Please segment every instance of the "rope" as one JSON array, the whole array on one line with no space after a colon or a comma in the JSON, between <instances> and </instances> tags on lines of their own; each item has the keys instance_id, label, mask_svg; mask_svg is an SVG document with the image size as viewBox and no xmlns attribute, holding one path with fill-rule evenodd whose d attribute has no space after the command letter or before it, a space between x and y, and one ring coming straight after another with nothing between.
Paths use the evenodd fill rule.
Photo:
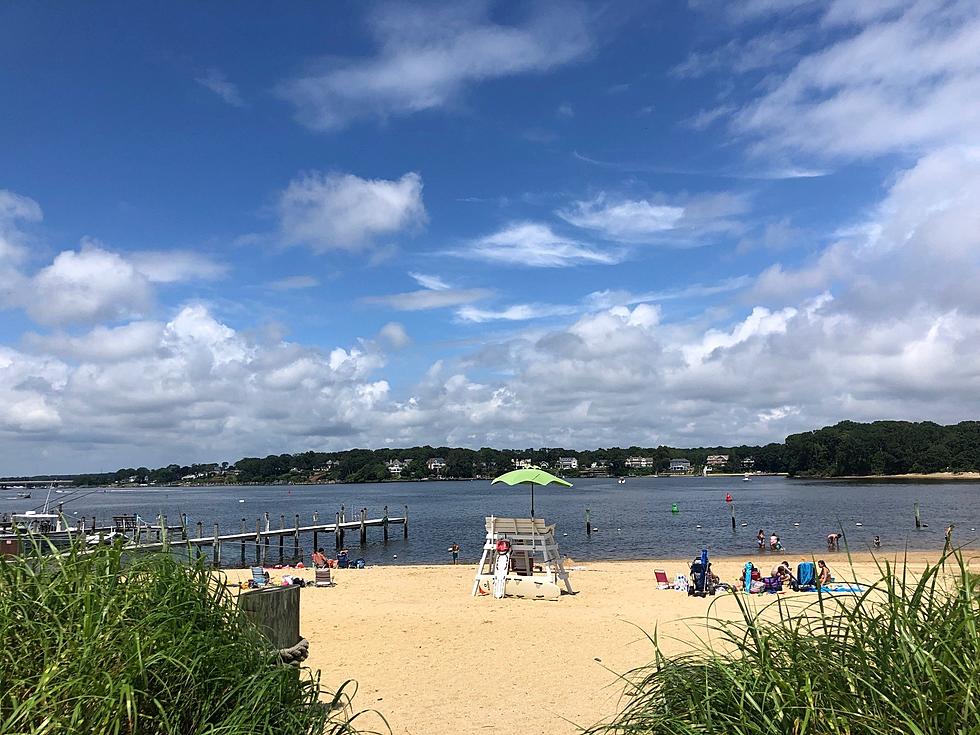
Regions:
<instances>
[{"instance_id":1,"label":"rope","mask_svg":"<svg viewBox=\"0 0 980 735\"><path fill-rule=\"evenodd\" d=\"M309 642L306 638L302 638L295 645L287 648L279 649L276 654L283 665L299 667L302 662L306 660L309 654Z\"/></svg>"}]
</instances>

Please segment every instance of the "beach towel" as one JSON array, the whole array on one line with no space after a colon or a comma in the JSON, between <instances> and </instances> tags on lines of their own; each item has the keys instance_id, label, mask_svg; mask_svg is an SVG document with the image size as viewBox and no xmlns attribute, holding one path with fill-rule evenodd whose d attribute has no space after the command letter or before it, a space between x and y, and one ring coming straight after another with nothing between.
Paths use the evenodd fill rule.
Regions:
<instances>
[{"instance_id":1,"label":"beach towel","mask_svg":"<svg viewBox=\"0 0 980 735\"><path fill-rule=\"evenodd\" d=\"M744 571L743 580L744 584L743 588L746 593L751 593L752 578L751 578L753 567L754 566L752 562L747 562L744 567Z\"/></svg>"},{"instance_id":2,"label":"beach towel","mask_svg":"<svg viewBox=\"0 0 980 735\"><path fill-rule=\"evenodd\" d=\"M822 592L829 594L838 594L842 593L847 594L861 594L867 589L862 585L854 583L830 583L820 588Z\"/></svg>"},{"instance_id":3,"label":"beach towel","mask_svg":"<svg viewBox=\"0 0 980 735\"><path fill-rule=\"evenodd\" d=\"M798 591L816 591L816 566L811 562L803 562L798 565L796 578Z\"/></svg>"},{"instance_id":4,"label":"beach towel","mask_svg":"<svg viewBox=\"0 0 980 735\"><path fill-rule=\"evenodd\" d=\"M684 575L677 575L675 580L674 589L677 590L686 592L689 588L687 577Z\"/></svg>"}]
</instances>

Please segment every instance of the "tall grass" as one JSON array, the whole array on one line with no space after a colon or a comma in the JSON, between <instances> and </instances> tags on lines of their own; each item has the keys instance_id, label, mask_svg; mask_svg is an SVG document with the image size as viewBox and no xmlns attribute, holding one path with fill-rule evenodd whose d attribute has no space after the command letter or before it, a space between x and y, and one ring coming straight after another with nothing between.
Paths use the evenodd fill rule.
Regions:
<instances>
[{"instance_id":1,"label":"tall grass","mask_svg":"<svg viewBox=\"0 0 980 735\"><path fill-rule=\"evenodd\" d=\"M790 610L786 602L774 603L778 609L753 611L740 595L741 620L709 624L715 641L685 655L668 658L657 648L655 662L630 674L626 706L615 720L587 731L592 735L664 734L792 735L944 735L980 733L980 637L978 633L978 581L968 571L960 553L950 553L915 578L886 564L880 567L882 580L860 595L821 596L802 610Z\"/></svg>"},{"instance_id":2,"label":"tall grass","mask_svg":"<svg viewBox=\"0 0 980 735\"><path fill-rule=\"evenodd\" d=\"M122 550L105 546L91 553L60 556L34 553L0 562L0 733L192 734L235 735L242 733L296 734L353 732L339 695L322 705L318 676L274 664L269 655L266 641L235 604L234 596L201 565L189 566L162 554L125 559Z\"/></svg>"}]
</instances>

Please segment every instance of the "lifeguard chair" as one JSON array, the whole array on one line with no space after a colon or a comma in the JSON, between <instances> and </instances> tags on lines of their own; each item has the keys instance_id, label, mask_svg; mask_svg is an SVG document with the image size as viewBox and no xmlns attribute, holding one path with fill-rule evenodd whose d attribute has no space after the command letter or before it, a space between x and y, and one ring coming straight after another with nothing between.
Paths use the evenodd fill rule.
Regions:
<instances>
[{"instance_id":1,"label":"lifeguard chair","mask_svg":"<svg viewBox=\"0 0 980 735\"><path fill-rule=\"evenodd\" d=\"M497 577L495 570L500 552L509 554L509 563L503 588L506 595L541 599L558 599L561 593L559 584L563 584L568 594L574 593L567 573L563 565L554 533L554 525L547 525L543 519L502 518L492 516L486 518L486 538L480 563L474 581L472 595L476 596L482 584L487 583L492 590Z\"/></svg>"}]
</instances>

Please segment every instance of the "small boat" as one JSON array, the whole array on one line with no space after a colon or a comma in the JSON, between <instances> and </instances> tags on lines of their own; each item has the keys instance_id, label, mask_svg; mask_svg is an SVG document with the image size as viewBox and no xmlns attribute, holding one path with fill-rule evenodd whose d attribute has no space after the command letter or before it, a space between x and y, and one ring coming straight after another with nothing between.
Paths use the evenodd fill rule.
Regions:
<instances>
[{"instance_id":1,"label":"small boat","mask_svg":"<svg viewBox=\"0 0 980 735\"><path fill-rule=\"evenodd\" d=\"M618 480L618 484L626 484L626 478L619 478Z\"/></svg>"},{"instance_id":2,"label":"small boat","mask_svg":"<svg viewBox=\"0 0 980 735\"><path fill-rule=\"evenodd\" d=\"M743 482L751 482L751 479L748 473L745 473L744 477L743 475Z\"/></svg>"},{"instance_id":3,"label":"small boat","mask_svg":"<svg viewBox=\"0 0 980 735\"><path fill-rule=\"evenodd\" d=\"M29 492L18 492L16 496L18 498L23 499L27 499L31 498L31 493Z\"/></svg>"}]
</instances>

